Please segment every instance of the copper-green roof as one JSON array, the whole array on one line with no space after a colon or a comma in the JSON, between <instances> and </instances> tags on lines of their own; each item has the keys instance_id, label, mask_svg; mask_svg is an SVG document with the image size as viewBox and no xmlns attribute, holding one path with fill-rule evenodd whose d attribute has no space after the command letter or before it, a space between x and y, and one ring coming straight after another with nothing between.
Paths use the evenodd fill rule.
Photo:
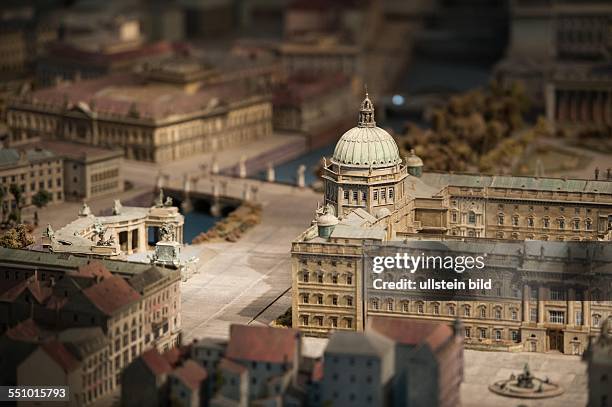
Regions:
<instances>
[{"instance_id":1,"label":"copper-green roof","mask_svg":"<svg viewBox=\"0 0 612 407\"><path fill-rule=\"evenodd\" d=\"M347 131L339 140L335 148L333 156L333 160L341 164L360 167L384 167L394 165L401 162L398 148L393 138L388 132L378 127L361 127L357 126Z\"/></svg>"}]
</instances>

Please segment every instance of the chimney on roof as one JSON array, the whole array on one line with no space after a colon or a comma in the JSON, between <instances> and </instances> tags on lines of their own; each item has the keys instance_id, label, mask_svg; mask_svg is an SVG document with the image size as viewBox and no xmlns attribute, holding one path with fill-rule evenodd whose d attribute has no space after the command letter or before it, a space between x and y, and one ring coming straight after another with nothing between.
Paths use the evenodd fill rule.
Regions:
<instances>
[{"instance_id":1,"label":"chimney on roof","mask_svg":"<svg viewBox=\"0 0 612 407\"><path fill-rule=\"evenodd\" d=\"M595 180L598 180L600 171L599 168L600 167L596 167L594 171Z\"/></svg>"}]
</instances>

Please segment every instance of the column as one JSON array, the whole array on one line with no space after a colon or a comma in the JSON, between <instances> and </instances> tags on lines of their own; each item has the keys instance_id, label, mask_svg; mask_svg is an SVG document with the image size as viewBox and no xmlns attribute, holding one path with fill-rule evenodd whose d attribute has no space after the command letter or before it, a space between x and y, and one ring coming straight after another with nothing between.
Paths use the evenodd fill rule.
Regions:
<instances>
[{"instance_id":1,"label":"column","mask_svg":"<svg viewBox=\"0 0 612 407\"><path fill-rule=\"evenodd\" d=\"M540 324L544 323L545 319L544 312L544 305L545 291L545 287L541 284L538 288L538 323Z\"/></svg>"},{"instance_id":2,"label":"column","mask_svg":"<svg viewBox=\"0 0 612 407\"><path fill-rule=\"evenodd\" d=\"M566 324L572 326L576 325L575 324L575 313L574 309L575 293L575 289L573 288L569 288L567 294L567 313Z\"/></svg>"},{"instance_id":3,"label":"column","mask_svg":"<svg viewBox=\"0 0 612 407\"><path fill-rule=\"evenodd\" d=\"M583 292L582 310L583 314L583 326L589 327L590 329L591 323L591 314L590 297L590 293L587 287Z\"/></svg>"},{"instance_id":4,"label":"column","mask_svg":"<svg viewBox=\"0 0 612 407\"><path fill-rule=\"evenodd\" d=\"M530 304L529 302L530 288L528 284L523 285L522 307L522 316L523 322L530 322Z\"/></svg>"},{"instance_id":5,"label":"column","mask_svg":"<svg viewBox=\"0 0 612 407\"><path fill-rule=\"evenodd\" d=\"M128 229L127 230L127 249L126 253L129 254L133 253L132 252L132 231Z\"/></svg>"}]
</instances>

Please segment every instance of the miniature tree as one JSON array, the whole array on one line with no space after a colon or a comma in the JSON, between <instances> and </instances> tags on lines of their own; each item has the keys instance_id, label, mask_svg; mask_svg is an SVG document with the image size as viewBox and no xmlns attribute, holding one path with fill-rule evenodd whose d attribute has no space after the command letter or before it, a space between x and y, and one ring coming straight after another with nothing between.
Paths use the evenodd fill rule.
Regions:
<instances>
[{"instance_id":1,"label":"miniature tree","mask_svg":"<svg viewBox=\"0 0 612 407\"><path fill-rule=\"evenodd\" d=\"M32 202L36 207L41 208L45 206L52 200L52 196L51 193L43 189L40 189L32 198Z\"/></svg>"},{"instance_id":2,"label":"miniature tree","mask_svg":"<svg viewBox=\"0 0 612 407\"><path fill-rule=\"evenodd\" d=\"M23 191L19 185L13 183L9 185L9 190L15 199L15 210L10 213L9 218L16 223L21 223L21 210L23 195Z\"/></svg>"}]
</instances>

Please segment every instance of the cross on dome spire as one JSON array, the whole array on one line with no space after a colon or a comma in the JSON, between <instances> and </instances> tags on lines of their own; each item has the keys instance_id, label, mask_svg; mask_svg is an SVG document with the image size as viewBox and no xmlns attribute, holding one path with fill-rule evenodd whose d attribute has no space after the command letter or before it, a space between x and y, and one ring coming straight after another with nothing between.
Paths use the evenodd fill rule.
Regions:
<instances>
[{"instance_id":1,"label":"cross on dome spire","mask_svg":"<svg viewBox=\"0 0 612 407\"><path fill-rule=\"evenodd\" d=\"M376 127L376 123L374 119L374 106L372 102L369 98L369 95L367 89L367 85L365 88L365 97L361 104L360 109L359 116L358 127Z\"/></svg>"}]
</instances>

